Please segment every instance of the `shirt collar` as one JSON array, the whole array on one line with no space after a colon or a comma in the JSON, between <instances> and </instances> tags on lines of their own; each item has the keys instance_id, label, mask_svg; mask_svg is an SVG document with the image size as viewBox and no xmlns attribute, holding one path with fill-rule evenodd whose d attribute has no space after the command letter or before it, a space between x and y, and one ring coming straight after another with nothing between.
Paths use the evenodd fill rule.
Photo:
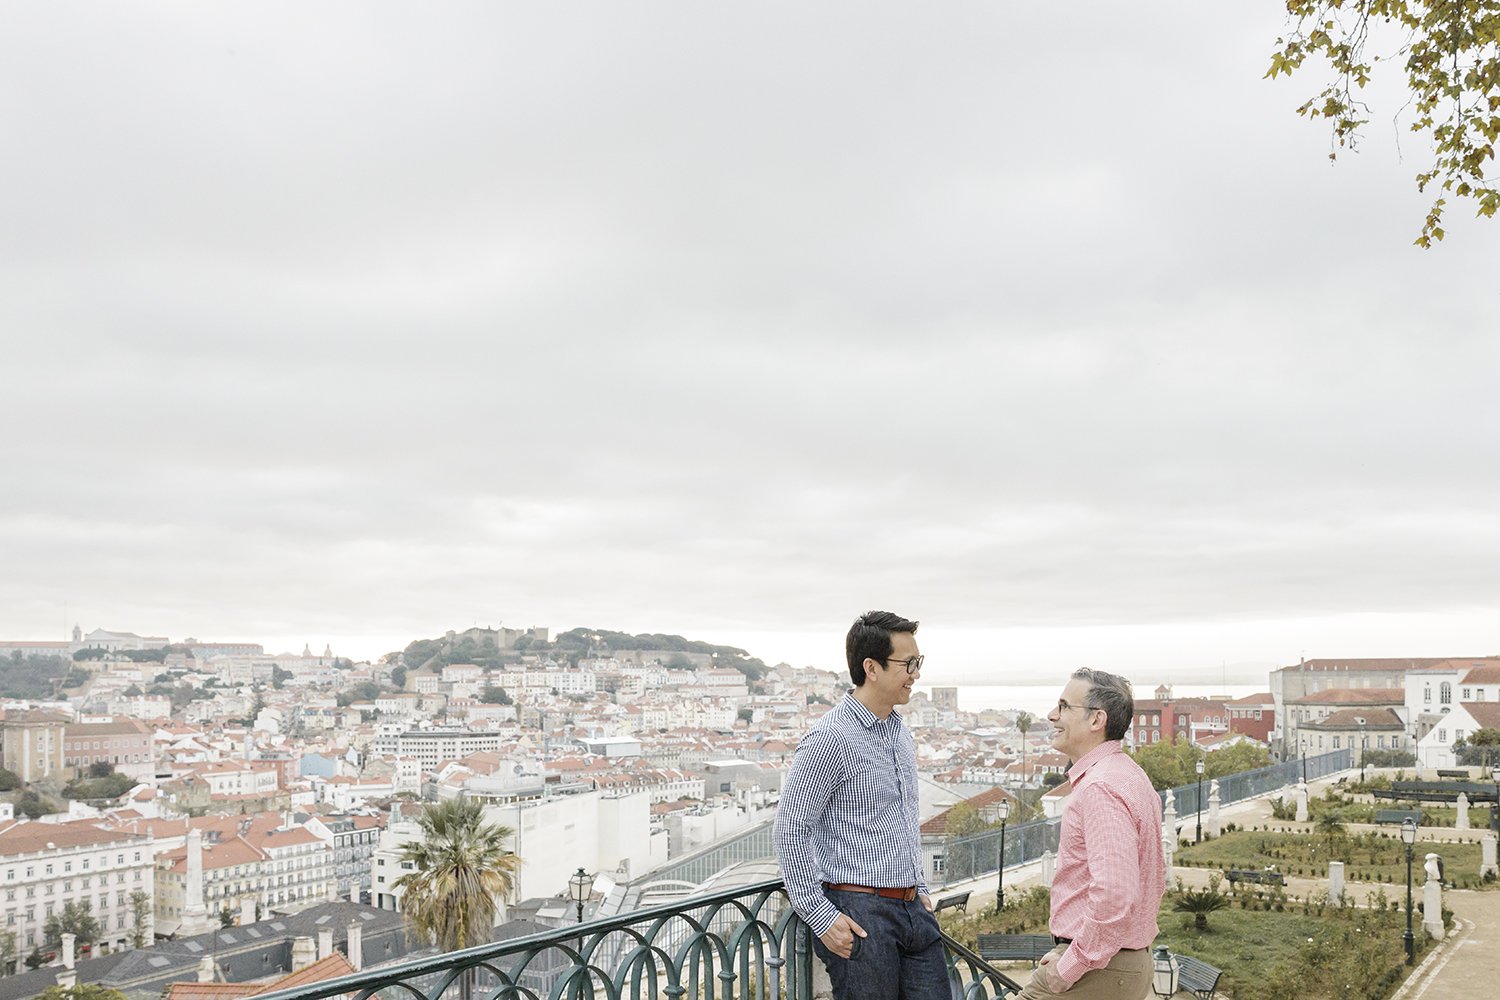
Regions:
<instances>
[{"instance_id":1,"label":"shirt collar","mask_svg":"<svg viewBox=\"0 0 1500 1000\"><path fill-rule=\"evenodd\" d=\"M900 715L893 709L889 716L884 720L877 717L851 693L846 693L844 703L845 709L863 726L868 729L874 728L882 723L900 719Z\"/></svg>"},{"instance_id":2,"label":"shirt collar","mask_svg":"<svg viewBox=\"0 0 1500 1000\"><path fill-rule=\"evenodd\" d=\"M1118 740L1107 740L1088 752L1072 764L1068 771L1069 782L1076 784L1094 764L1115 753L1123 752L1122 741Z\"/></svg>"}]
</instances>

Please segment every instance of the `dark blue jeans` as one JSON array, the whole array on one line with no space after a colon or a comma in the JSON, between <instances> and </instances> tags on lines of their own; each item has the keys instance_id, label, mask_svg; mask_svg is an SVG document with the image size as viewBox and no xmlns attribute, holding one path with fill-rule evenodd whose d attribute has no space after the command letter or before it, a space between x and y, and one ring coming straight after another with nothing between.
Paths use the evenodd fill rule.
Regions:
<instances>
[{"instance_id":1,"label":"dark blue jeans","mask_svg":"<svg viewBox=\"0 0 1500 1000\"><path fill-rule=\"evenodd\" d=\"M909 902L869 894L826 889L827 899L866 931L867 938L856 937L849 960L834 955L814 936L813 947L828 969L835 1000L952 1000L940 930L934 916L928 912L919 899Z\"/></svg>"}]
</instances>

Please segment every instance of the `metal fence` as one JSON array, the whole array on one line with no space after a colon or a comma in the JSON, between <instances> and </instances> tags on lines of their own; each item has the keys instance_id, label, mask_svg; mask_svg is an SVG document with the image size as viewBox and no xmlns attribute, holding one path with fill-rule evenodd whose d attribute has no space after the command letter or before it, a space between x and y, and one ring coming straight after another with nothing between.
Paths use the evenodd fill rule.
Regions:
<instances>
[{"instance_id":1,"label":"metal fence","mask_svg":"<svg viewBox=\"0 0 1500 1000\"><path fill-rule=\"evenodd\" d=\"M686 998L693 1000L814 1000L812 933L789 907L781 880L772 880L494 944L486 945L263 995L261 1000L369 1000L377 997L410 1000L648 1000ZM1000 1000L1019 992L1019 986L959 943L943 937L952 1000Z\"/></svg>"},{"instance_id":2,"label":"metal fence","mask_svg":"<svg viewBox=\"0 0 1500 1000\"><path fill-rule=\"evenodd\" d=\"M1256 797L1299 782L1303 778L1304 759L1296 758L1274 765L1218 778L1220 806ZM1342 749L1305 758L1306 780L1313 781L1355 766L1353 749ZM1200 808L1200 786L1202 795L1201 810L1207 812L1211 786L1211 780L1206 775L1203 781L1172 788L1176 812L1179 817L1197 813ZM1160 795L1165 803L1165 791Z\"/></svg>"},{"instance_id":3,"label":"metal fence","mask_svg":"<svg viewBox=\"0 0 1500 1000\"><path fill-rule=\"evenodd\" d=\"M999 828L948 841L944 848L942 874L946 885L997 872L1002 832ZM1218 778L1221 806L1256 797L1302 780L1304 760L1300 758L1269 766ZM1057 852L1060 827L1059 819L1039 819L1008 826L1004 832L1004 866L1008 868L1038 860L1046 851ZM1354 750L1344 749L1305 758L1306 777L1312 781L1354 766ZM1172 788L1176 812L1180 819L1199 810L1199 783ZM1211 781L1205 778L1201 785L1203 809L1207 810ZM1165 791L1159 793L1165 804Z\"/></svg>"}]
</instances>

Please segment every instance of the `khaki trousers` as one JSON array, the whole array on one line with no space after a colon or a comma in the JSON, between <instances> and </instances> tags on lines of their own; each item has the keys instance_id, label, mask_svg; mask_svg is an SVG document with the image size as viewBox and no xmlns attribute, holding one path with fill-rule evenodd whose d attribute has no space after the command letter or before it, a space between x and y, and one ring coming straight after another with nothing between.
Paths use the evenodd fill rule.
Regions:
<instances>
[{"instance_id":1,"label":"khaki trousers","mask_svg":"<svg viewBox=\"0 0 1500 1000\"><path fill-rule=\"evenodd\" d=\"M1018 1000L1033 1000L1061 996L1076 1000L1142 1000L1151 992L1152 961L1150 948L1118 952L1105 968L1088 971L1066 993L1056 994L1045 990L1035 977L1018 996ZM1050 953L1055 963L1066 950L1067 945L1058 945Z\"/></svg>"}]
</instances>

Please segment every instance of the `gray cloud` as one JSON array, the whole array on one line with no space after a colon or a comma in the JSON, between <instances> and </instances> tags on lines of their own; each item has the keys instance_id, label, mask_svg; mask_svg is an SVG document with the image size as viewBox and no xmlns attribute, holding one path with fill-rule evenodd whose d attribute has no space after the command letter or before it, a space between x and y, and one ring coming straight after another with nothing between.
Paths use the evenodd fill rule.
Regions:
<instances>
[{"instance_id":1,"label":"gray cloud","mask_svg":"<svg viewBox=\"0 0 1500 1000\"><path fill-rule=\"evenodd\" d=\"M880 596L970 628L1223 622L1495 606L1495 436L1494 227L1460 223L1437 253L1409 250L1423 204L1408 181L1422 154L1376 130L1362 155L1326 165L1326 137L1290 114L1314 81L1262 82L1276 12L1086 4L1064 12L974 2L923 12L895 5L319 5L9 9L0 15L0 106L12 155L0 162L0 316L10 417L0 448L12 475L0 505L0 631L17 636L55 631L63 602L110 627L220 634L395 636L491 618L711 632L822 630Z\"/></svg>"}]
</instances>

